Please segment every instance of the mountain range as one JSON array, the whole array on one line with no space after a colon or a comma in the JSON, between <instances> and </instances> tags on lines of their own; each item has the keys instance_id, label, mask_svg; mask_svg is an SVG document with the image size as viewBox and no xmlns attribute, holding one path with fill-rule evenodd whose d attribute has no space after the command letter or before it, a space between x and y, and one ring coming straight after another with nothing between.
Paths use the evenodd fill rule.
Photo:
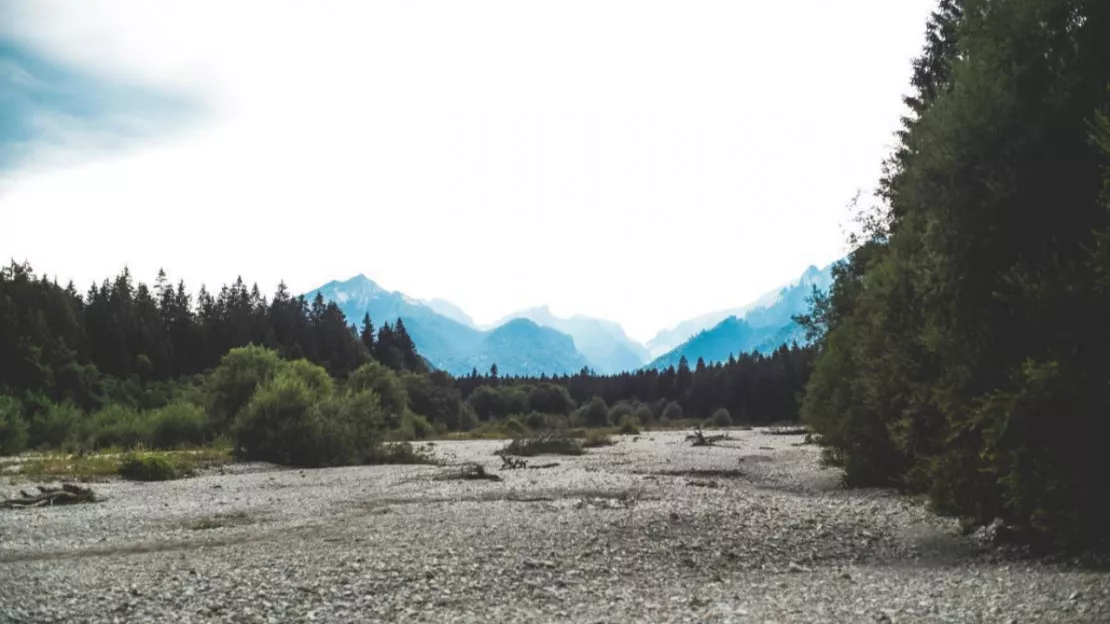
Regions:
<instances>
[{"instance_id":1,"label":"mountain range","mask_svg":"<svg viewBox=\"0 0 1110 624\"><path fill-rule=\"evenodd\" d=\"M744 306L705 314L661 332L644 346L630 338L617 322L580 315L564 318L554 315L546 305L512 313L489 327L480 327L464 310L444 299L421 300L382 287L362 273L344 281L332 281L306 293L310 299L318 292L328 301L334 301L354 324L368 313L376 326L401 318L420 353L435 367L459 376L477 370L484 373L495 363L502 375L529 375L574 373L586 367L605 375L649 366L667 367L684 356L693 363L699 356L709 362L724 360L730 355L755 350L768 352L787 342L804 342L804 334L791 317L806 311L813 286L825 291L832 283L831 266L821 269L810 267L798 280L773 291Z\"/></svg>"},{"instance_id":2,"label":"mountain range","mask_svg":"<svg viewBox=\"0 0 1110 624\"><path fill-rule=\"evenodd\" d=\"M752 351L768 353L784 344L805 344L805 332L792 318L808 311L813 288L826 292L833 283L832 271L833 263L821 269L811 265L797 281L765 294L752 303L739 308L711 313L684 322L673 329L661 332L648 343L650 349L653 344L658 349L671 343L678 334L687 336L680 343L669 348L652 360L650 366L660 368L676 365L683 356L692 364L699 358L711 362L727 360L729 356Z\"/></svg>"}]
</instances>

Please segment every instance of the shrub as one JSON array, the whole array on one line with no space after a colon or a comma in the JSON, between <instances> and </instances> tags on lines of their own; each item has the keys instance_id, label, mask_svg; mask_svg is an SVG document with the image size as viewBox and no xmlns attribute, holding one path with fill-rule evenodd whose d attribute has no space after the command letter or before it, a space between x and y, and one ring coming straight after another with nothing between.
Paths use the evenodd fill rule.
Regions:
<instances>
[{"instance_id":1,"label":"shrub","mask_svg":"<svg viewBox=\"0 0 1110 624\"><path fill-rule=\"evenodd\" d=\"M194 446L202 444L208 439L208 424L205 412L198 406L186 403L173 403L153 412L151 416L151 443L153 447L166 449L184 446Z\"/></svg>"},{"instance_id":2,"label":"shrub","mask_svg":"<svg viewBox=\"0 0 1110 624\"><path fill-rule=\"evenodd\" d=\"M434 429L430 422L423 416L416 414L411 411L406 411L403 417L401 425L395 432L397 439L408 441L426 438L434 432Z\"/></svg>"},{"instance_id":3,"label":"shrub","mask_svg":"<svg viewBox=\"0 0 1110 624\"><path fill-rule=\"evenodd\" d=\"M717 427L728 427L732 425L732 420L729 411L723 407L714 412L710 420L711 425Z\"/></svg>"},{"instance_id":4,"label":"shrub","mask_svg":"<svg viewBox=\"0 0 1110 624\"><path fill-rule=\"evenodd\" d=\"M27 425L22 415L22 407L19 401L10 397L0 396L0 456L15 455L24 451L27 443L28 436Z\"/></svg>"},{"instance_id":5,"label":"shrub","mask_svg":"<svg viewBox=\"0 0 1110 624\"><path fill-rule=\"evenodd\" d=\"M503 429L508 436L513 437L522 436L528 432L528 427L521 423L519 419L514 417L507 420L503 425Z\"/></svg>"},{"instance_id":6,"label":"shrub","mask_svg":"<svg viewBox=\"0 0 1110 624\"><path fill-rule=\"evenodd\" d=\"M215 428L219 433L228 429L241 409L248 403L259 386L271 380L283 364L276 352L256 346L249 346L230 350L221 360L219 364L209 377L205 388L209 403L210 414Z\"/></svg>"},{"instance_id":7,"label":"shrub","mask_svg":"<svg viewBox=\"0 0 1110 624\"><path fill-rule=\"evenodd\" d=\"M94 413L86 422L84 439L91 448L101 448L113 446L132 448L150 443L152 431L152 420L148 415L128 406L116 404L106 407Z\"/></svg>"},{"instance_id":8,"label":"shrub","mask_svg":"<svg viewBox=\"0 0 1110 624\"><path fill-rule=\"evenodd\" d=\"M321 429L309 413L314 401L311 393L303 379L291 376L280 376L259 388L236 420L234 432L238 452L248 459L255 459L284 464L311 466L327 464L330 458L320 457Z\"/></svg>"},{"instance_id":9,"label":"shrub","mask_svg":"<svg viewBox=\"0 0 1110 624\"><path fill-rule=\"evenodd\" d=\"M609 419L611 423L619 423L626 417L630 418L633 416L634 412L633 406L626 402L618 402L611 407L609 413Z\"/></svg>"},{"instance_id":10,"label":"shrub","mask_svg":"<svg viewBox=\"0 0 1110 624\"><path fill-rule=\"evenodd\" d=\"M606 427L611 425L610 414L609 408L603 399L595 396L591 400L586 408L584 419L586 425L590 427Z\"/></svg>"},{"instance_id":11,"label":"shrub","mask_svg":"<svg viewBox=\"0 0 1110 624\"><path fill-rule=\"evenodd\" d=\"M464 404L451 379L444 373L439 371L429 374L406 373L402 379L407 395L410 409L416 413L424 416L436 425L446 429L455 430L462 429L464 425Z\"/></svg>"},{"instance_id":12,"label":"shrub","mask_svg":"<svg viewBox=\"0 0 1110 624\"><path fill-rule=\"evenodd\" d=\"M385 419L377 394L370 390L354 391L319 399L302 377L282 374L258 390L236 420L234 431L238 453L241 457L297 466L316 467L372 463L380 460ZM406 422L414 436L418 429L424 433L431 429L425 418L414 416Z\"/></svg>"},{"instance_id":13,"label":"shrub","mask_svg":"<svg viewBox=\"0 0 1110 624\"><path fill-rule=\"evenodd\" d=\"M69 402L58 404L51 404L43 411L35 415L30 424L30 444L37 448L61 448L73 440L77 436L84 414L79 408Z\"/></svg>"},{"instance_id":14,"label":"shrub","mask_svg":"<svg viewBox=\"0 0 1110 624\"><path fill-rule=\"evenodd\" d=\"M435 464L439 463L435 458L432 449L427 447L419 448L407 442L384 443L373 449L372 453L366 459L366 463L375 464Z\"/></svg>"},{"instance_id":15,"label":"shrub","mask_svg":"<svg viewBox=\"0 0 1110 624\"><path fill-rule=\"evenodd\" d=\"M546 432L532 437L515 439L498 453L503 455L526 456L532 456L546 454L569 455L580 455L584 453L583 445L579 440L568 437L564 433L552 432Z\"/></svg>"},{"instance_id":16,"label":"shrub","mask_svg":"<svg viewBox=\"0 0 1110 624\"><path fill-rule=\"evenodd\" d=\"M350 390L357 391L373 390L377 395L385 418L385 424L388 429L394 429L400 425L408 405L408 393L403 383L396 373L387 367L377 362L370 362L361 366L350 374L347 380L347 385Z\"/></svg>"},{"instance_id":17,"label":"shrub","mask_svg":"<svg viewBox=\"0 0 1110 624\"><path fill-rule=\"evenodd\" d=\"M121 464L118 471L121 476L127 479L139 481L158 481L171 480L177 478L177 471L169 460L164 455L150 454L132 455L125 458Z\"/></svg>"},{"instance_id":18,"label":"shrub","mask_svg":"<svg viewBox=\"0 0 1110 624\"><path fill-rule=\"evenodd\" d=\"M550 414L560 414L565 415L571 412L575 406L574 402L565 386L547 383L539 383L528 392L527 399L528 406L535 412Z\"/></svg>"},{"instance_id":19,"label":"shrub","mask_svg":"<svg viewBox=\"0 0 1110 624\"><path fill-rule=\"evenodd\" d=\"M544 414L536 411L533 411L526 416L525 423L528 428L534 430L539 430L547 428L547 420Z\"/></svg>"},{"instance_id":20,"label":"shrub","mask_svg":"<svg viewBox=\"0 0 1110 624\"><path fill-rule=\"evenodd\" d=\"M630 434L635 435L640 433L640 430L631 414L625 414L621 419L619 423L619 433L624 434Z\"/></svg>"},{"instance_id":21,"label":"shrub","mask_svg":"<svg viewBox=\"0 0 1110 624\"><path fill-rule=\"evenodd\" d=\"M684 414L680 405L676 402L672 401L666 405L661 416L661 421L670 422L679 421L684 418Z\"/></svg>"},{"instance_id":22,"label":"shrub","mask_svg":"<svg viewBox=\"0 0 1110 624\"><path fill-rule=\"evenodd\" d=\"M325 368L306 360L301 359L283 363L279 373L298 377L304 381L308 390L317 398L324 398L333 395L334 385L332 379Z\"/></svg>"},{"instance_id":23,"label":"shrub","mask_svg":"<svg viewBox=\"0 0 1110 624\"><path fill-rule=\"evenodd\" d=\"M634 415L635 421L643 425L647 425L654 422L655 418L654 414L650 407L646 405L641 405L635 409Z\"/></svg>"}]
</instances>

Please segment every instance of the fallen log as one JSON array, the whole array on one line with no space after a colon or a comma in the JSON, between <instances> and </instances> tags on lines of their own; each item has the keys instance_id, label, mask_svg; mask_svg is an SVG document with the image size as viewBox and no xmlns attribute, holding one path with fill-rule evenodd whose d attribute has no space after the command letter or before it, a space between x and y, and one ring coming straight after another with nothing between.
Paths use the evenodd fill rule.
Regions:
<instances>
[{"instance_id":1,"label":"fallen log","mask_svg":"<svg viewBox=\"0 0 1110 624\"><path fill-rule=\"evenodd\" d=\"M772 427L765 430L764 433L770 435L804 435L810 432L806 426L779 426L777 427Z\"/></svg>"},{"instance_id":2,"label":"fallen log","mask_svg":"<svg viewBox=\"0 0 1110 624\"><path fill-rule=\"evenodd\" d=\"M686 437L686 440L691 442L691 446L711 446L719 441L732 439L728 434L723 434L707 436L699 429Z\"/></svg>"},{"instance_id":3,"label":"fallen log","mask_svg":"<svg viewBox=\"0 0 1110 624\"><path fill-rule=\"evenodd\" d=\"M93 502L97 500L95 493L89 488L67 483L60 488L52 488L44 486L38 486L39 494L31 494L21 489L19 498L0 500L0 509L16 509L47 506L76 504Z\"/></svg>"}]
</instances>

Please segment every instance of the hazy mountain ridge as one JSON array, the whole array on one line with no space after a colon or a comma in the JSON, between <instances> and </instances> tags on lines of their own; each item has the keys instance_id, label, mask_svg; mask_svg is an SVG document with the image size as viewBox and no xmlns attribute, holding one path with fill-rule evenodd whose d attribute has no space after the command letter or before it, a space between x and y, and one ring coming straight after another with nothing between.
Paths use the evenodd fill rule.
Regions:
<instances>
[{"instance_id":1,"label":"hazy mountain ridge","mask_svg":"<svg viewBox=\"0 0 1110 624\"><path fill-rule=\"evenodd\" d=\"M746 305L699 316L660 333L645 346L629 338L619 323L582 315L564 318L554 315L548 306L533 307L508 315L490 327L480 329L462 309L443 298L424 301L385 288L361 274L344 281L332 281L305 294L310 299L319 291L326 300L335 301L351 323L358 324L367 312L376 326L402 318L418 350L432 365L456 375L469 374L474 368L485 374L495 362L502 375L528 375L574 373L587 366L604 375L650 366L666 368L685 356L692 363L700 357L708 361L726 360L729 355L756 350L766 353L791 342L805 343L804 332L791 318L806 311L813 286L826 291L832 282L831 265L821 269L811 266L797 280ZM676 345L652 359L653 350L672 342Z\"/></svg>"},{"instance_id":2,"label":"hazy mountain ridge","mask_svg":"<svg viewBox=\"0 0 1110 624\"><path fill-rule=\"evenodd\" d=\"M692 364L699 358L712 362L725 360L732 354L755 351L770 353L782 345L796 342L801 345L806 343L805 331L792 318L797 315L805 313L809 310L809 300L815 287L826 292L833 282L832 271L833 263L821 269L811 265L798 280L776 291L766 294L753 303L737 309L744 311L740 314L729 315L710 328L701 330L674 348L653 360L649 366L659 368L676 365L683 356ZM713 315L705 315L686 323L702 322Z\"/></svg>"},{"instance_id":3,"label":"hazy mountain ridge","mask_svg":"<svg viewBox=\"0 0 1110 624\"><path fill-rule=\"evenodd\" d=\"M651 359L648 351L644 346L628 337L622 327L615 322L583 315L576 315L569 318L556 317L551 311L549 307L545 305L518 311L498 321L498 325L517 319L527 319L541 326L554 329L570 336L576 348L584 357L589 366L597 372L603 374L615 373L638 368Z\"/></svg>"},{"instance_id":4,"label":"hazy mountain ridge","mask_svg":"<svg viewBox=\"0 0 1110 624\"><path fill-rule=\"evenodd\" d=\"M333 281L306 293L306 298L313 298L318 291L327 300L336 302L351 323L359 324L368 312L375 327L402 319L420 354L435 367L457 375L468 374L475 368L484 373L496 362L501 375L554 374L576 372L588 363L576 349L572 338L551 328L541 327L533 322L507 323L486 332L464 322L470 318L456 306L441 300L424 302L395 291L389 291L362 274L344 281Z\"/></svg>"}]
</instances>

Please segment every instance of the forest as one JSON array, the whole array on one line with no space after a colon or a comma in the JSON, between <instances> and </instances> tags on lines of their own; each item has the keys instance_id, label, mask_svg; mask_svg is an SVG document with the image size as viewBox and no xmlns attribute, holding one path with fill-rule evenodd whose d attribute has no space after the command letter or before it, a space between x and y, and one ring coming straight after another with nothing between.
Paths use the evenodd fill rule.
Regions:
<instances>
[{"instance_id":1,"label":"forest","mask_svg":"<svg viewBox=\"0 0 1110 624\"><path fill-rule=\"evenodd\" d=\"M203 286L194 299L181 281L174 285L160 272L153 287L134 281L128 270L80 294L72 283L63 288L28 265L12 263L0 271L0 455L29 449L173 448L222 441L232 442L247 457L307 466L384 461L380 451L385 440L406 440L485 427L486 435L533 429L658 425L708 420L720 425L794 420L814 350L785 346L770 356L743 354L724 363L687 365L601 377L586 369L575 375L535 379L499 376L496 368L457 379L431 368L417 352L401 318L383 322L378 329L367 315L355 327L334 303L291 296L283 283L270 300L240 278L213 297Z\"/></svg>"},{"instance_id":2,"label":"forest","mask_svg":"<svg viewBox=\"0 0 1110 624\"><path fill-rule=\"evenodd\" d=\"M942 0L928 23L927 45L913 67L913 92L905 99L909 109L872 208L859 211L860 232L850 258L835 269L835 285L805 320L818 341L818 353L802 406L803 417L823 439L826 459L844 468L850 484L892 486L926 494L934 508L981 524L1001 520L1026 542L1081 544L1104 539L1110 516L1110 465L1105 448L1110 435L1110 332L1110 92L1110 3L1100 0Z\"/></svg>"}]
</instances>

